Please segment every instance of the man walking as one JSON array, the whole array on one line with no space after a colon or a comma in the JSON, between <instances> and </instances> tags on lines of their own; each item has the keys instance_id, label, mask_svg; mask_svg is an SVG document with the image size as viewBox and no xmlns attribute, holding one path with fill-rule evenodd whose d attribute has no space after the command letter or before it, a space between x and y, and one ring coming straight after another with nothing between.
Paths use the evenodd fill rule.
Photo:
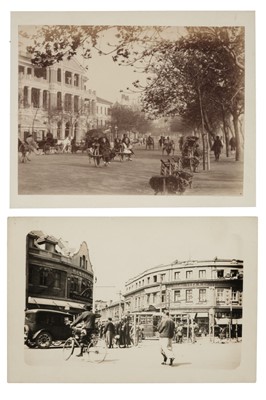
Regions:
<instances>
[{"instance_id":1,"label":"man walking","mask_svg":"<svg viewBox=\"0 0 266 400\"><path fill-rule=\"evenodd\" d=\"M166 365L167 360L169 357L169 365L172 366L175 357L172 348L172 343L175 331L175 326L174 321L170 318L169 313L170 312L165 312L165 313L159 325L158 330L160 335L160 339L161 353L163 356L163 360L162 365Z\"/></svg>"},{"instance_id":2,"label":"man walking","mask_svg":"<svg viewBox=\"0 0 266 400\"><path fill-rule=\"evenodd\" d=\"M115 327L112 321L112 318L108 318L108 322L106 324L104 328L104 332L106 339L106 343L108 347L109 348L113 348L113 339L115 335Z\"/></svg>"}]
</instances>

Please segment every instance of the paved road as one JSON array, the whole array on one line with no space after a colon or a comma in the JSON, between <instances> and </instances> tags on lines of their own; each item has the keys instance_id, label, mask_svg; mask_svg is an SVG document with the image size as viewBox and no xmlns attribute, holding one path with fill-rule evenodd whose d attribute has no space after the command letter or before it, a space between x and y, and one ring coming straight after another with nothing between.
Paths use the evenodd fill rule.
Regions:
<instances>
[{"instance_id":1,"label":"paved road","mask_svg":"<svg viewBox=\"0 0 266 400\"><path fill-rule=\"evenodd\" d=\"M63 361L63 353L62 348L42 350L25 348L24 355L27 368L31 368L33 376L39 373L41 366L45 374L40 378L42 382L49 378L58 382L65 380L72 382L82 381L85 382L145 382L149 383L156 382L206 382L210 381L214 378L219 381L219 376L228 381L235 380L234 375L241 363L241 343L237 343L217 344L211 343L206 339L193 344L174 344L175 360L173 366L165 365L161 365L162 358L160 354L159 344L158 340L144 340L138 347L108 349L106 360L102 363L98 364L94 364L73 356L67 361Z\"/></svg>"},{"instance_id":2,"label":"paved road","mask_svg":"<svg viewBox=\"0 0 266 400\"><path fill-rule=\"evenodd\" d=\"M154 195L153 191L149 185L149 178L160 173L160 161L162 157L160 149L148 150L137 147L132 161L120 162L117 158L107 167L102 166L97 169L92 162L91 165L86 154L58 154L37 156L33 155L30 162L24 164L18 163L18 194L23 195L138 195ZM192 187L185 192L184 196L205 195L227 195L234 196L243 194L242 182L243 172L243 163L234 162L233 156L226 158L223 154L221 160L216 163L211 155L211 171L203 171L201 166L198 173L194 174ZM164 155L164 159L169 158Z\"/></svg>"}]
</instances>

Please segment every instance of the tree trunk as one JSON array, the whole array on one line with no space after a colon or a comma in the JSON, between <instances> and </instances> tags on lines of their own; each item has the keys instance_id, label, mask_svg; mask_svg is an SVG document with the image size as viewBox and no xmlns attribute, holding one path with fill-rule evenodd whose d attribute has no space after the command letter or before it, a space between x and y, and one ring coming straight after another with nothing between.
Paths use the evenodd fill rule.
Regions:
<instances>
[{"instance_id":1,"label":"tree trunk","mask_svg":"<svg viewBox=\"0 0 266 400\"><path fill-rule=\"evenodd\" d=\"M236 149L235 160L240 162L242 154L241 149L240 137L239 130L239 117L237 111L234 111L232 115L233 115L233 123L235 135L236 145Z\"/></svg>"},{"instance_id":2,"label":"tree trunk","mask_svg":"<svg viewBox=\"0 0 266 400\"><path fill-rule=\"evenodd\" d=\"M226 153L226 157L229 157L229 136L228 127L226 121L224 108L222 106L222 112L223 128L225 136Z\"/></svg>"},{"instance_id":3,"label":"tree trunk","mask_svg":"<svg viewBox=\"0 0 266 400\"><path fill-rule=\"evenodd\" d=\"M209 136L207 132L206 139L206 143L205 140L205 133L204 116L202 104L202 99L201 94L200 87L198 87L198 92L200 108L201 117L202 127L202 133L203 151L203 170L205 170L206 168L206 164L207 162L207 170L210 170L210 166L209 147L210 147L208 142L209 140Z\"/></svg>"}]
</instances>

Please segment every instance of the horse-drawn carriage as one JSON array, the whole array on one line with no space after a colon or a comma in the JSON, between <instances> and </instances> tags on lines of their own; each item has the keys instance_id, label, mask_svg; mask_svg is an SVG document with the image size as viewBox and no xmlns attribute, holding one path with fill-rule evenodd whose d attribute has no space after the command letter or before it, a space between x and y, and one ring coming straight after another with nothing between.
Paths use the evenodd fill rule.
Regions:
<instances>
[{"instance_id":1,"label":"horse-drawn carriage","mask_svg":"<svg viewBox=\"0 0 266 400\"><path fill-rule=\"evenodd\" d=\"M45 154L50 154L56 151L57 141L57 139L54 139L52 133L48 132L45 138L45 139L42 140L38 142L38 146L41 151Z\"/></svg>"}]
</instances>

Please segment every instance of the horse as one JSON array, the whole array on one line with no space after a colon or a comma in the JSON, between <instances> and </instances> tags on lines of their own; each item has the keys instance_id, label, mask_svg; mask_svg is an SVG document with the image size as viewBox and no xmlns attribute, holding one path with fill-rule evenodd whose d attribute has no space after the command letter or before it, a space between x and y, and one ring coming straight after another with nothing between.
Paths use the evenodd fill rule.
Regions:
<instances>
[{"instance_id":1,"label":"horse","mask_svg":"<svg viewBox=\"0 0 266 400\"><path fill-rule=\"evenodd\" d=\"M58 139L56 145L56 146L59 150L59 147L62 153L67 152L71 151L70 150L71 142L73 138L68 136L66 138L61 140L62 139Z\"/></svg>"}]
</instances>

